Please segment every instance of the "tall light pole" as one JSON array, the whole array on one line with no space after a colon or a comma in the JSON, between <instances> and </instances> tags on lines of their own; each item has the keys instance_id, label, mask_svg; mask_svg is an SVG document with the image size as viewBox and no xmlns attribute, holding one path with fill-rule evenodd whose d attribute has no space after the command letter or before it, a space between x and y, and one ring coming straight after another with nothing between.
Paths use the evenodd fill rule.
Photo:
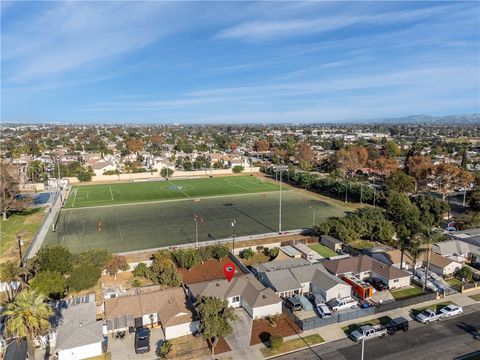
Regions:
<instances>
[{"instance_id":1,"label":"tall light pole","mask_svg":"<svg viewBox=\"0 0 480 360\"><path fill-rule=\"evenodd\" d=\"M311 205L310 204L309 208L312 209L312 228L316 227L315 226L315 215L316 215L314 207Z\"/></svg>"},{"instance_id":2,"label":"tall light pole","mask_svg":"<svg viewBox=\"0 0 480 360\"><path fill-rule=\"evenodd\" d=\"M280 171L279 172L279 179L280 183L279 192L279 234L281 234L282 230L282 171L285 171L288 167L285 165L280 165L276 167L276 172Z\"/></svg>"},{"instance_id":3,"label":"tall light pole","mask_svg":"<svg viewBox=\"0 0 480 360\"><path fill-rule=\"evenodd\" d=\"M235 229L236 221L234 218L231 222L232 230L232 252L234 255L235 247Z\"/></svg>"},{"instance_id":4,"label":"tall light pole","mask_svg":"<svg viewBox=\"0 0 480 360\"><path fill-rule=\"evenodd\" d=\"M362 343L361 356L361 360L364 360L364 352L365 336L365 331L363 331Z\"/></svg>"}]
</instances>

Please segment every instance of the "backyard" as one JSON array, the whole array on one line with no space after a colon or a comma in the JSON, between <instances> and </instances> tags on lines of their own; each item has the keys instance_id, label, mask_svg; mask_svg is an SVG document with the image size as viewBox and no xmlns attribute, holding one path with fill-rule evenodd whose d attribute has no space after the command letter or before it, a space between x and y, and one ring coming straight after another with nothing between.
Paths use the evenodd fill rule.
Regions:
<instances>
[{"instance_id":1,"label":"backyard","mask_svg":"<svg viewBox=\"0 0 480 360\"><path fill-rule=\"evenodd\" d=\"M314 244L312 245L308 245L309 247L323 257L326 258L332 257L337 255L336 252L321 244Z\"/></svg>"}]
</instances>

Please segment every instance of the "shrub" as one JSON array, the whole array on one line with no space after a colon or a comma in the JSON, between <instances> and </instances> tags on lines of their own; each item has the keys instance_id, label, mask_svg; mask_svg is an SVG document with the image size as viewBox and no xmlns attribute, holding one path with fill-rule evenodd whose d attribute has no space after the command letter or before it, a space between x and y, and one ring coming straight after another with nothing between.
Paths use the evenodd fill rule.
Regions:
<instances>
[{"instance_id":1,"label":"shrub","mask_svg":"<svg viewBox=\"0 0 480 360\"><path fill-rule=\"evenodd\" d=\"M270 259L273 259L277 257L279 253L279 248L270 248L272 249L268 249L268 254L266 255L270 257Z\"/></svg>"},{"instance_id":2,"label":"shrub","mask_svg":"<svg viewBox=\"0 0 480 360\"><path fill-rule=\"evenodd\" d=\"M94 250L89 250L81 253L77 255L76 264L85 263L90 263L101 269L105 268L107 262L113 257L110 253L105 250L101 249L92 249Z\"/></svg>"},{"instance_id":3,"label":"shrub","mask_svg":"<svg viewBox=\"0 0 480 360\"><path fill-rule=\"evenodd\" d=\"M240 173L244 171L244 167L240 165L237 165L233 167L232 170L235 173Z\"/></svg>"},{"instance_id":4,"label":"shrub","mask_svg":"<svg viewBox=\"0 0 480 360\"><path fill-rule=\"evenodd\" d=\"M283 337L282 337L278 335L271 335L270 340L270 348L273 350L279 350L283 343Z\"/></svg>"},{"instance_id":5,"label":"shrub","mask_svg":"<svg viewBox=\"0 0 480 360\"><path fill-rule=\"evenodd\" d=\"M468 267L464 266L457 272L456 277L459 279L464 279L468 282L470 282L472 280L473 276L473 270Z\"/></svg>"},{"instance_id":6,"label":"shrub","mask_svg":"<svg viewBox=\"0 0 480 360\"><path fill-rule=\"evenodd\" d=\"M140 287L142 286L142 282L138 279L134 279L131 284L133 287L138 288L136 287Z\"/></svg>"},{"instance_id":7,"label":"shrub","mask_svg":"<svg viewBox=\"0 0 480 360\"><path fill-rule=\"evenodd\" d=\"M203 247L198 248L198 252L202 261L205 261L210 259L213 258L213 247L211 246L207 246Z\"/></svg>"},{"instance_id":8,"label":"shrub","mask_svg":"<svg viewBox=\"0 0 480 360\"><path fill-rule=\"evenodd\" d=\"M261 253L264 249L264 246L262 245L260 245L256 247L257 252Z\"/></svg>"},{"instance_id":9,"label":"shrub","mask_svg":"<svg viewBox=\"0 0 480 360\"><path fill-rule=\"evenodd\" d=\"M276 327L277 326L278 318L279 318L278 315L274 315L272 316L268 316L267 319L269 322L269 323L272 327Z\"/></svg>"},{"instance_id":10,"label":"shrub","mask_svg":"<svg viewBox=\"0 0 480 360\"><path fill-rule=\"evenodd\" d=\"M92 178L92 174L88 172L81 172L77 174L77 179L81 182L90 182Z\"/></svg>"},{"instance_id":11,"label":"shrub","mask_svg":"<svg viewBox=\"0 0 480 360\"><path fill-rule=\"evenodd\" d=\"M118 271L126 271L130 268L127 262L125 257L123 256L114 255L106 265L106 270L109 275L115 276L115 279Z\"/></svg>"},{"instance_id":12,"label":"shrub","mask_svg":"<svg viewBox=\"0 0 480 360\"><path fill-rule=\"evenodd\" d=\"M246 248L248 249L244 249L240 252L240 256L243 258L248 260L254 257L255 255L255 251L250 248Z\"/></svg>"},{"instance_id":13,"label":"shrub","mask_svg":"<svg viewBox=\"0 0 480 360\"><path fill-rule=\"evenodd\" d=\"M157 348L156 354L161 358L166 358L172 349L172 343L167 340L166 340L159 344L159 346Z\"/></svg>"},{"instance_id":14,"label":"shrub","mask_svg":"<svg viewBox=\"0 0 480 360\"><path fill-rule=\"evenodd\" d=\"M69 273L72 268L73 256L68 249L62 246L55 246L51 247L47 246L41 248L38 252L35 258L35 264L37 268L41 271L51 271L58 272L62 274Z\"/></svg>"},{"instance_id":15,"label":"shrub","mask_svg":"<svg viewBox=\"0 0 480 360\"><path fill-rule=\"evenodd\" d=\"M120 174L119 170L109 170L107 171L106 171L102 174L105 175L118 175Z\"/></svg>"},{"instance_id":16,"label":"shrub","mask_svg":"<svg viewBox=\"0 0 480 360\"><path fill-rule=\"evenodd\" d=\"M212 256L216 259L220 259L228 255L230 250L229 250L228 246L219 244L217 245L212 246Z\"/></svg>"}]
</instances>

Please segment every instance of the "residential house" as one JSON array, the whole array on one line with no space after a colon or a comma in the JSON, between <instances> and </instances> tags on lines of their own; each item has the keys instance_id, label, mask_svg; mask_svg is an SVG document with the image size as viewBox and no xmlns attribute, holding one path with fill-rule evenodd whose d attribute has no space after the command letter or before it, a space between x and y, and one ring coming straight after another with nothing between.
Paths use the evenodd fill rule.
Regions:
<instances>
[{"instance_id":1,"label":"residential house","mask_svg":"<svg viewBox=\"0 0 480 360\"><path fill-rule=\"evenodd\" d=\"M102 175L107 171L114 171L118 169L116 167L113 163L109 161L103 160L99 160L92 165L93 172L94 172L96 176Z\"/></svg>"},{"instance_id":2,"label":"residential house","mask_svg":"<svg viewBox=\"0 0 480 360\"><path fill-rule=\"evenodd\" d=\"M462 264L458 262L453 260L439 255L432 252L430 255L430 262L429 269L438 275L443 276L450 276L462 268ZM427 261L427 253L422 253L421 257L423 261L423 266L426 267Z\"/></svg>"},{"instance_id":3,"label":"residential house","mask_svg":"<svg viewBox=\"0 0 480 360\"><path fill-rule=\"evenodd\" d=\"M264 267L257 271L259 280L265 285L273 289L277 295L283 298L291 297L298 294L313 293L320 293L326 302L337 297L345 297L351 295L351 287L342 280L329 274L321 264L301 264L298 262L287 262L283 261L282 266L272 267L268 268ZM287 264L291 266L286 267Z\"/></svg>"},{"instance_id":4,"label":"residential house","mask_svg":"<svg viewBox=\"0 0 480 360\"><path fill-rule=\"evenodd\" d=\"M320 243L323 245L336 252L342 250L343 244L343 242L331 236L327 235L321 235L320 239Z\"/></svg>"},{"instance_id":5,"label":"residential house","mask_svg":"<svg viewBox=\"0 0 480 360\"><path fill-rule=\"evenodd\" d=\"M400 250L396 249L394 250L385 251L379 252L374 252L371 256L375 259L389 266L392 266L397 268L411 271L417 268L422 266L423 262L420 258L416 260L415 264L413 263L413 259L409 252L405 250L403 257L403 262L402 259L402 255Z\"/></svg>"},{"instance_id":6,"label":"residential house","mask_svg":"<svg viewBox=\"0 0 480 360\"><path fill-rule=\"evenodd\" d=\"M315 251L311 249L311 248L304 244L297 244L293 246L301 253L301 257L311 262L316 262L322 259L323 259L323 257Z\"/></svg>"},{"instance_id":7,"label":"residential house","mask_svg":"<svg viewBox=\"0 0 480 360\"><path fill-rule=\"evenodd\" d=\"M96 310L95 295L91 294L85 296L73 298L56 302L53 306L55 313L51 321L54 332L50 337L50 345L54 344L56 357L60 360L69 360L86 359L98 356L103 353L102 344L104 339L102 322L96 320Z\"/></svg>"},{"instance_id":8,"label":"residential house","mask_svg":"<svg viewBox=\"0 0 480 360\"><path fill-rule=\"evenodd\" d=\"M444 241L434 244L432 247L433 252L439 255L455 260L459 262L463 262L461 258L474 263L480 264L480 243L476 244L475 242L470 243L462 240L453 239L453 240Z\"/></svg>"},{"instance_id":9,"label":"residential house","mask_svg":"<svg viewBox=\"0 0 480 360\"><path fill-rule=\"evenodd\" d=\"M366 255L361 255L355 257L333 260L327 260L322 263L329 272L337 276L350 273L363 280L369 277L376 277L382 280L390 289L401 288L410 285L411 274L410 273L392 266L389 266Z\"/></svg>"},{"instance_id":10,"label":"residential house","mask_svg":"<svg viewBox=\"0 0 480 360\"><path fill-rule=\"evenodd\" d=\"M244 275L234 276L230 282L225 279L202 282L188 285L189 293L194 300L200 296L215 297L227 300L229 305L235 308L243 307L252 319L280 314L282 313L282 300L269 288L264 287L252 274L245 274Z\"/></svg>"},{"instance_id":11,"label":"residential house","mask_svg":"<svg viewBox=\"0 0 480 360\"><path fill-rule=\"evenodd\" d=\"M122 330L126 330L132 327L150 326L154 327L160 325L164 333L165 339L170 339L194 333L198 330L198 322L194 317L190 300L186 297L183 288L169 288L163 290L141 293L134 295L121 296L105 299L105 311L107 322L107 332L114 332Z\"/></svg>"}]
</instances>

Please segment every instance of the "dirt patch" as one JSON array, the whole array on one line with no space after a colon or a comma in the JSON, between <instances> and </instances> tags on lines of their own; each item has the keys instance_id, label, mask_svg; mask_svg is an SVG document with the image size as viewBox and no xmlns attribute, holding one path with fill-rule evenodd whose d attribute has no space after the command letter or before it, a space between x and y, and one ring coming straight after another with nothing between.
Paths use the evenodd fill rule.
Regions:
<instances>
[{"instance_id":1,"label":"dirt patch","mask_svg":"<svg viewBox=\"0 0 480 360\"><path fill-rule=\"evenodd\" d=\"M185 284L189 284L225 278L223 270L223 265L231 261L229 257L224 257L219 261L215 259L211 259L206 261L202 264L196 266L189 270L182 268L178 268L178 272L180 272L182 279ZM236 275L240 275L244 273L236 266Z\"/></svg>"},{"instance_id":2,"label":"dirt patch","mask_svg":"<svg viewBox=\"0 0 480 360\"><path fill-rule=\"evenodd\" d=\"M172 350L169 354L167 358L169 359L182 360L190 360L204 358L209 356L211 352L206 341L200 336L195 336L190 335L170 340L172 344Z\"/></svg>"},{"instance_id":3,"label":"dirt patch","mask_svg":"<svg viewBox=\"0 0 480 360\"><path fill-rule=\"evenodd\" d=\"M220 338L215 349L215 355L216 355L224 353L231 351L231 349L228 344L225 340L224 338Z\"/></svg>"},{"instance_id":4,"label":"dirt patch","mask_svg":"<svg viewBox=\"0 0 480 360\"><path fill-rule=\"evenodd\" d=\"M122 273L117 273L116 278L116 280L114 276L108 275L102 275L102 282L104 287L108 288L112 288L119 287L127 289L132 287L132 285L131 284L134 278L132 272L120 272ZM144 282L144 279L140 280Z\"/></svg>"},{"instance_id":5,"label":"dirt patch","mask_svg":"<svg viewBox=\"0 0 480 360\"><path fill-rule=\"evenodd\" d=\"M267 344L271 335L279 335L285 337L301 333L301 331L293 322L287 315L283 314L277 319L276 326L272 326L268 320L264 319L259 319L253 321L251 338L250 345L254 345L262 343Z\"/></svg>"}]
</instances>

